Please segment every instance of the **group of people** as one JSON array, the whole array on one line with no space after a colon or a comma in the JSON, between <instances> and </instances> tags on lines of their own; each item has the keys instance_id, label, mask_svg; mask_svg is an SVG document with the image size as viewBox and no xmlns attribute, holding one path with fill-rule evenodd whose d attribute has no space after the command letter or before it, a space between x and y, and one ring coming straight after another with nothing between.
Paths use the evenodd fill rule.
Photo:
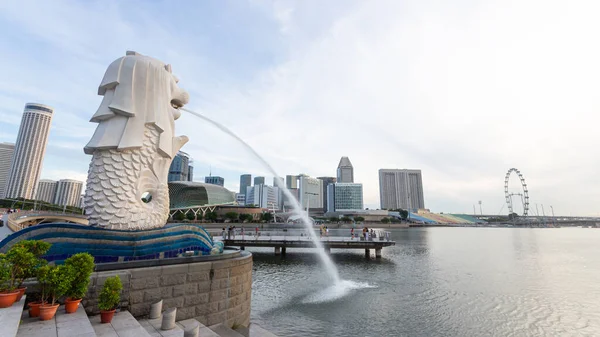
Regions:
<instances>
[{"instance_id":1,"label":"group of people","mask_svg":"<svg viewBox=\"0 0 600 337\"><path fill-rule=\"evenodd\" d=\"M323 237L324 232L326 236L329 236L329 228L326 226L320 226L320 236Z\"/></svg>"},{"instance_id":2,"label":"group of people","mask_svg":"<svg viewBox=\"0 0 600 337\"><path fill-rule=\"evenodd\" d=\"M223 240L227 240L225 239L231 240L233 236L234 240L235 239L237 227L235 226L231 226L231 225L226 228L224 226L222 229L222 236ZM245 229L243 225L240 230L240 234L241 234L243 239L245 233ZM259 236L259 228L257 225L255 228L255 236Z\"/></svg>"}]
</instances>

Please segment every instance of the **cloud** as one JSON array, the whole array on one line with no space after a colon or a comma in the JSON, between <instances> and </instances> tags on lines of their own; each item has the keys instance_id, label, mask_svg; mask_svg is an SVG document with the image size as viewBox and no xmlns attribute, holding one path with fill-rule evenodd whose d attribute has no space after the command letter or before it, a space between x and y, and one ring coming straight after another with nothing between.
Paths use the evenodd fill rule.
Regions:
<instances>
[{"instance_id":1,"label":"cloud","mask_svg":"<svg viewBox=\"0 0 600 337\"><path fill-rule=\"evenodd\" d=\"M57 109L50 143L59 144L49 152L45 170L65 168L59 148L84 144L95 126L87 122L101 100L94 93L107 65L130 48L169 62L192 98L189 107L226 125L267 158L281 176L303 172L315 176L334 175L340 156L349 156L355 168L355 180L364 184L365 207L379 207L378 168L420 168L423 172L426 206L434 211L471 213L473 204L482 199L484 211L499 212L504 202L504 175L510 167L519 167L528 182L532 204L552 205L558 214L597 214L599 180L594 170L600 163L597 156L599 109L600 46L593 43L600 24L595 17L600 5L596 2L529 1L464 1L449 3L434 1L378 1L278 2L252 1L248 3L191 4L175 23L163 19L169 3L101 2L3 3L1 24L8 33L0 39L3 78L0 82L0 97L15 97L8 108L0 108L0 117L15 115L26 101L46 100ZM227 188L236 190L241 172L270 176L259 162L231 139L187 114L176 122L178 133L188 135L192 141L182 149L190 153L200 169L223 170ZM15 134L15 118L0 121L1 134ZM76 162L84 175L89 158L79 153ZM30 53L34 45L44 53Z\"/></svg>"}]
</instances>

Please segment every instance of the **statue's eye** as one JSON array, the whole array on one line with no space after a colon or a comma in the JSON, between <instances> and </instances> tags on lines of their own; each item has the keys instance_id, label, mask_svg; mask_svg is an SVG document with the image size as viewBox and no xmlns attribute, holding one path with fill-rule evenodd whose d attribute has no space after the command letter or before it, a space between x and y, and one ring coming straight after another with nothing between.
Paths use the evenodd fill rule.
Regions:
<instances>
[{"instance_id":1,"label":"statue's eye","mask_svg":"<svg viewBox=\"0 0 600 337\"><path fill-rule=\"evenodd\" d=\"M152 194L149 192L144 192L141 197L142 202L147 203L149 203L152 199Z\"/></svg>"}]
</instances>

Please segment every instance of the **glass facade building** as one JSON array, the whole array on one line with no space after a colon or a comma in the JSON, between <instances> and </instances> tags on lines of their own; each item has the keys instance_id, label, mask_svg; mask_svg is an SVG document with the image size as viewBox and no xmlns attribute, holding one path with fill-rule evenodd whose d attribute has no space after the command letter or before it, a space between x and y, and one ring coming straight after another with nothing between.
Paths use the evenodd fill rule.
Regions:
<instances>
[{"instance_id":1,"label":"glass facade building","mask_svg":"<svg viewBox=\"0 0 600 337\"><path fill-rule=\"evenodd\" d=\"M252 178L251 174L244 174L240 176L240 184L239 193L245 195L247 187L252 186Z\"/></svg>"},{"instance_id":2,"label":"glass facade building","mask_svg":"<svg viewBox=\"0 0 600 337\"><path fill-rule=\"evenodd\" d=\"M363 210L363 191L362 184L354 183L334 183L328 185L327 191L328 205L327 212L346 212Z\"/></svg>"},{"instance_id":3,"label":"glass facade building","mask_svg":"<svg viewBox=\"0 0 600 337\"><path fill-rule=\"evenodd\" d=\"M337 172L337 182L342 183L353 183L354 181L353 171L353 167L348 157L342 157L338 165Z\"/></svg>"},{"instance_id":4,"label":"glass facade building","mask_svg":"<svg viewBox=\"0 0 600 337\"><path fill-rule=\"evenodd\" d=\"M220 186L224 186L224 178L219 176L207 176L209 177L205 177L205 183L210 184L212 184Z\"/></svg>"},{"instance_id":5,"label":"glass facade building","mask_svg":"<svg viewBox=\"0 0 600 337\"><path fill-rule=\"evenodd\" d=\"M193 181L193 168L191 165L191 160L188 154L184 152L180 151L173 159L169 169L168 181Z\"/></svg>"}]
</instances>

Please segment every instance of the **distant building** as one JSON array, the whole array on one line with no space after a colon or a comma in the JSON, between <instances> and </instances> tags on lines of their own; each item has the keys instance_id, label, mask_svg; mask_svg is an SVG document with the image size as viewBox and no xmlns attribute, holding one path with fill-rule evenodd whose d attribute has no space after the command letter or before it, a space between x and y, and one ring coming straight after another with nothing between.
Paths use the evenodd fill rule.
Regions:
<instances>
[{"instance_id":1,"label":"distant building","mask_svg":"<svg viewBox=\"0 0 600 337\"><path fill-rule=\"evenodd\" d=\"M424 201L422 177L421 170L413 169L379 169L380 201L382 209L403 209L415 212L416 210L425 208Z\"/></svg>"},{"instance_id":2,"label":"distant building","mask_svg":"<svg viewBox=\"0 0 600 337\"><path fill-rule=\"evenodd\" d=\"M27 103L24 110L10 167L10 171L4 191L4 197L9 198L18 198L33 199L36 195L36 191L41 171L50 129L53 113L53 109L45 105L34 103Z\"/></svg>"},{"instance_id":3,"label":"distant building","mask_svg":"<svg viewBox=\"0 0 600 337\"><path fill-rule=\"evenodd\" d=\"M190 157L188 168L188 172L187 181L188 181L192 182L193 180L194 172L193 161Z\"/></svg>"},{"instance_id":4,"label":"distant building","mask_svg":"<svg viewBox=\"0 0 600 337\"><path fill-rule=\"evenodd\" d=\"M189 155L185 152L179 151L175 157L174 157L169 169L168 182L175 181L193 181L193 166L191 166L191 160Z\"/></svg>"},{"instance_id":5,"label":"distant building","mask_svg":"<svg viewBox=\"0 0 600 337\"><path fill-rule=\"evenodd\" d=\"M265 183L265 177L262 177L258 176L260 177L255 177L254 180L254 186L260 185L264 185Z\"/></svg>"},{"instance_id":6,"label":"distant building","mask_svg":"<svg viewBox=\"0 0 600 337\"><path fill-rule=\"evenodd\" d=\"M280 197L279 188L262 184L260 184L247 188L246 199L246 205L256 205L262 208L275 209L280 209L280 204L281 200L278 198Z\"/></svg>"},{"instance_id":7,"label":"distant building","mask_svg":"<svg viewBox=\"0 0 600 337\"><path fill-rule=\"evenodd\" d=\"M221 186L224 186L224 178L219 176L207 176L209 177L205 177L205 183L210 184Z\"/></svg>"},{"instance_id":8,"label":"distant building","mask_svg":"<svg viewBox=\"0 0 600 337\"><path fill-rule=\"evenodd\" d=\"M38 183L37 191L35 199L49 203L54 203L57 187L57 181L45 179L41 179Z\"/></svg>"},{"instance_id":9,"label":"distant building","mask_svg":"<svg viewBox=\"0 0 600 337\"><path fill-rule=\"evenodd\" d=\"M65 206L78 206L80 202L81 190L84 182L75 180L68 179L64 179L57 182L56 192L54 200L54 204Z\"/></svg>"},{"instance_id":10,"label":"distant building","mask_svg":"<svg viewBox=\"0 0 600 337\"><path fill-rule=\"evenodd\" d=\"M79 201L79 205L78 207L83 209L84 208L84 204L85 194L81 194L80 197Z\"/></svg>"},{"instance_id":11,"label":"distant building","mask_svg":"<svg viewBox=\"0 0 600 337\"><path fill-rule=\"evenodd\" d=\"M285 184L285 179L284 179L281 177L273 177L273 186L276 187L283 187Z\"/></svg>"},{"instance_id":12,"label":"distant building","mask_svg":"<svg viewBox=\"0 0 600 337\"><path fill-rule=\"evenodd\" d=\"M316 178L322 181L322 192L323 208L326 213L328 209L327 189L328 185L334 183L338 180L334 177L318 177Z\"/></svg>"},{"instance_id":13,"label":"distant building","mask_svg":"<svg viewBox=\"0 0 600 337\"><path fill-rule=\"evenodd\" d=\"M321 180L304 175L301 175L299 179L299 200L301 205L303 209L310 208L308 209L321 208L321 210L323 206L322 191L322 182Z\"/></svg>"},{"instance_id":14,"label":"distant building","mask_svg":"<svg viewBox=\"0 0 600 337\"><path fill-rule=\"evenodd\" d=\"M342 157L338 165L337 172L337 182L340 183L354 183L353 167L348 157Z\"/></svg>"},{"instance_id":15,"label":"distant building","mask_svg":"<svg viewBox=\"0 0 600 337\"><path fill-rule=\"evenodd\" d=\"M246 203L246 196L245 194L237 193L236 196L236 203L239 205L244 206Z\"/></svg>"},{"instance_id":16,"label":"distant building","mask_svg":"<svg viewBox=\"0 0 600 337\"><path fill-rule=\"evenodd\" d=\"M362 184L356 183L338 183L329 184L327 189L328 207L327 212L355 212L363 209L363 191Z\"/></svg>"},{"instance_id":17,"label":"distant building","mask_svg":"<svg viewBox=\"0 0 600 337\"><path fill-rule=\"evenodd\" d=\"M252 186L252 179L251 174L244 174L240 176L240 186L239 193L245 195L247 187Z\"/></svg>"},{"instance_id":18,"label":"distant building","mask_svg":"<svg viewBox=\"0 0 600 337\"><path fill-rule=\"evenodd\" d=\"M0 198L4 197L4 193L7 182L14 151L15 147L15 143L0 143Z\"/></svg>"},{"instance_id":19,"label":"distant building","mask_svg":"<svg viewBox=\"0 0 600 337\"><path fill-rule=\"evenodd\" d=\"M289 189L297 189L298 187L298 179L299 177L295 175L286 175L286 187Z\"/></svg>"}]
</instances>

